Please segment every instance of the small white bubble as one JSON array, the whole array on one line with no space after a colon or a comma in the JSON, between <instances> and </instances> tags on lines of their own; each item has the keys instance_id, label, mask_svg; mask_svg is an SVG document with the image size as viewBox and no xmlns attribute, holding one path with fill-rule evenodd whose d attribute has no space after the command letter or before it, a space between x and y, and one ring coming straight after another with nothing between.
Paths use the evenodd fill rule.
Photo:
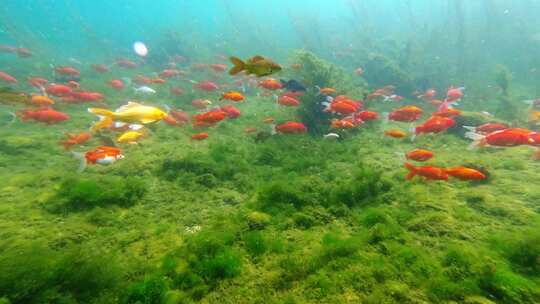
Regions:
<instances>
[{"instance_id":1,"label":"small white bubble","mask_svg":"<svg viewBox=\"0 0 540 304\"><path fill-rule=\"evenodd\" d=\"M143 42L138 41L133 44L133 49L136 54L142 57L144 57L148 54L148 50L146 46Z\"/></svg>"}]
</instances>

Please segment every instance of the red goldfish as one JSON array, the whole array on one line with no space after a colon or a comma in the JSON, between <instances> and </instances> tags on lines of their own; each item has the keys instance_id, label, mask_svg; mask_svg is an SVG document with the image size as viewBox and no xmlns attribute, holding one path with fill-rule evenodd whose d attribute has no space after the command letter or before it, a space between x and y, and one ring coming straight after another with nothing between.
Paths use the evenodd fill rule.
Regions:
<instances>
[{"instance_id":1,"label":"red goldfish","mask_svg":"<svg viewBox=\"0 0 540 304\"><path fill-rule=\"evenodd\" d=\"M108 84L113 88L117 90L122 90L124 87L124 83L123 81L118 79L115 79L108 82Z\"/></svg>"},{"instance_id":2,"label":"red goldfish","mask_svg":"<svg viewBox=\"0 0 540 304\"><path fill-rule=\"evenodd\" d=\"M389 137L396 138L403 138L407 136L407 133L401 130L393 129L392 129L384 132L385 135Z\"/></svg>"},{"instance_id":3,"label":"red goldfish","mask_svg":"<svg viewBox=\"0 0 540 304\"><path fill-rule=\"evenodd\" d=\"M137 63L133 61L125 59L117 59L116 62L117 65L121 67L129 69L133 69L137 67Z\"/></svg>"},{"instance_id":4,"label":"red goldfish","mask_svg":"<svg viewBox=\"0 0 540 304\"><path fill-rule=\"evenodd\" d=\"M509 129L500 130L492 132L486 135L482 135L477 133L472 132L468 132L464 135L467 137L474 140L470 147L472 148L476 147L493 146L498 146L509 147L513 146L526 145L530 144L530 136L533 132L529 130L525 129L517 128L507 128Z\"/></svg>"},{"instance_id":5,"label":"red goldfish","mask_svg":"<svg viewBox=\"0 0 540 304\"><path fill-rule=\"evenodd\" d=\"M455 125L455 121L451 118L438 116L432 116L422 124L415 128L415 135L423 133L437 133L445 131L449 128Z\"/></svg>"},{"instance_id":6,"label":"red goldfish","mask_svg":"<svg viewBox=\"0 0 540 304\"><path fill-rule=\"evenodd\" d=\"M273 130L273 133L292 134L297 134L304 133L308 130L307 129L304 124L303 124L299 122L290 121L285 123L275 126Z\"/></svg>"},{"instance_id":7,"label":"red goldfish","mask_svg":"<svg viewBox=\"0 0 540 304\"><path fill-rule=\"evenodd\" d=\"M46 84L48 83L48 80L40 77L29 77L27 81L30 85L37 88L41 88Z\"/></svg>"},{"instance_id":8,"label":"red goldfish","mask_svg":"<svg viewBox=\"0 0 540 304\"><path fill-rule=\"evenodd\" d=\"M73 67L67 66L63 66L61 67L57 67L55 68L55 72L61 75L66 75L78 77L80 76L80 71Z\"/></svg>"},{"instance_id":9,"label":"red goldfish","mask_svg":"<svg viewBox=\"0 0 540 304\"><path fill-rule=\"evenodd\" d=\"M58 123L70 119L69 115L65 113L56 111L50 108L40 108L42 109L34 110L27 109L19 111L17 111L22 121L26 121L30 119L48 124L49 125Z\"/></svg>"},{"instance_id":10,"label":"red goldfish","mask_svg":"<svg viewBox=\"0 0 540 304\"><path fill-rule=\"evenodd\" d=\"M45 88L45 92L48 94L59 97L64 96L70 95L72 92L72 88L68 86L60 84L51 84Z\"/></svg>"},{"instance_id":11,"label":"red goldfish","mask_svg":"<svg viewBox=\"0 0 540 304\"><path fill-rule=\"evenodd\" d=\"M270 90L275 90L282 89L283 86L282 86L281 82L277 81L278 80L271 78L270 78L263 80L259 81L258 86Z\"/></svg>"},{"instance_id":12,"label":"red goldfish","mask_svg":"<svg viewBox=\"0 0 540 304\"><path fill-rule=\"evenodd\" d=\"M9 83L10 83L14 84L18 82L17 79L5 72L0 71L0 79L1 79Z\"/></svg>"},{"instance_id":13,"label":"red goldfish","mask_svg":"<svg viewBox=\"0 0 540 304\"><path fill-rule=\"evenodd\" d=\"M482 134L488 134L497 131L507 129L509 128L509 126L505 124L501 123L486 123L484 124L476 127L466 126L462 126L466 129L472 132Z\"/></svg>"},{"instance_id":14,"label":"red goldfish","mask_svg":"<svg viewBox=\"0 0 540 304\"><path fill-rule=\"evenodd\" d=\"M407 181L411 179L415 176L419 176L424 178L426 180L448 180L448 174L444 168L435 167L431 166L426 166L416 167L409 163L405 163L405 167L409 170L409 172L406 177Z\"/></svg>"},{"instance_id":15,"label":"red goldfish","mask_svg":"<svg viewBox=\"0 0 540 304\"><path fill-rule=\"evenodd\" d=\"M92 64L91 66L96 72L103 73L109 72L110 69L105 65L101 64Z\"/></svg>"},{"instance_id":16,"label":"red goldfish","mask_svg":"<svg viewBox=\"0 0 540 304\"><path fill-rule=\"evenodd\" d=\"M205 80L207 81L203 81L194 83L193 87L197 89L210 92L210 91L214 91L219 89L219 86L215 83L211 81Z\"/></svg>"},{"instance_id":17,"label":"red goldfish","mask_svg":"<svg viewBox=\"0 0 540 304\"><path fill-rule=\"evenodd\" d=\"M296 107L300 105L300 101L297 99L293 97L291 97L287 95L282 95L278 98L277 99L277 103L284 106L289 106Z\"/></svg>"},{"instance_id":18,"label":"red goldfish","mask_svg":"<svg viewBox=\"0 0 540 304\"><path fill-rule=\"evenodd\" d=\"M415 149L405 154L406 158L412 160L419 161L421 162L426 161L430 159L434 156L434 153L430 151L422 149Z\"/></svg>"},{"instance_id":19,"label":"red goldfish","mask_svg":"<svg viewBox=\"0 0 540 304\"><path fill-rule=\"evenodd\" d=\"M87 152L83 154L81 153L76 153L72 152L75 157L80 159L81 163L78 172L82 172L86 167L89 164L109 165L115 163L116 161L124 158L120 149L115 147L105 146L100 146L95 149Z\"/></svg>"},{"instance_id":20,"label":"red goldfish","mask_svg":"<svg viewBox=\"0 0 540 304\"><path fill-rule=\"evenodd\" d=\"M354 114L355 119L359 119L363 121L369 121L378 119L379 115L377 112L369 111L362 111Z\"/></svg>"},{"instance_id":21,"label":"red goldfish","mask_svg":"<svg viewBox=\"0 0 540 304\"><path fill-rule=\"evenodd\" d=\"M401 107L395 110L388 114L388 120L398 121L403 122L410 122L418 120L422 115L424 111L420 108L416 106L410 105L407 106Z\"/></svg>"},{"instance_id":22,"label":"red goldfish","mask_svg":"<svg viewBox=\"0 0 540 304\"><path fill-rule=\"evenodd\" d=\"M63 146L64 146L65 150L69 150L72 146L76 145L80 145L84 143L90 139L92 135L88 132L83 132L78 134L64 133L67 138L67 139L60 142Z\"/></svg>"},{"instance_id":23,"label":"red goldfish","mask_svg":"<svg viewBox=\"0 0 540 304\"><path fill-rule=\"evenodd\" d=\"M100 101L104 98L103 94L97 92L85 91L76 91L78 92L73 92L71 93L71 97L73 97L76 102L87 102Z\"/></svg>"},{"instance_id":24,"label":"red goldfish","mask_svg":"<svg viewBox=\"0 0 540 304\"><path fill-rule=\"evenodd\" d=\"M223 93L220 99L221 100L225 99L237 102L240 102L244 100L244 96L239 92L235 91L231 91Z\"/></svg>"},{"instance_id":25,"label":"red goldfish","mask_svg":"<svg viewBox=\"0 0 540 304\"><path fill-rule=\"evenodd\" d=\"M228 118L233 119L238 118L241 114L240 110L235 107L232 105L225 105L220 107L220 110L226 113Z\"/></svg>"},{"instance_id":26,"label":"red goldfish","mask_svg":"<svg viewBox=\"0 0 540 304\"><path fill-rule=\"evenodd\" d=\"M449 169L445 169L445 172L449 175L458 179L466 181L467 180L483 180L487 178L487 176L483 173L475 169L460 166L456 167L450 168Z\"/></svg>"},{"instance_id":27,"label":"red goldfish","mask_svg":"<svg viewBox=\"0 0 540 304\"><path fill-rule=\"evenodd\" d=\"M203 140L207 138L208 138L209 134L205 132L200 133L194 134L191 137L191 139L196 140Z\"/></svg>"}]
</instances>

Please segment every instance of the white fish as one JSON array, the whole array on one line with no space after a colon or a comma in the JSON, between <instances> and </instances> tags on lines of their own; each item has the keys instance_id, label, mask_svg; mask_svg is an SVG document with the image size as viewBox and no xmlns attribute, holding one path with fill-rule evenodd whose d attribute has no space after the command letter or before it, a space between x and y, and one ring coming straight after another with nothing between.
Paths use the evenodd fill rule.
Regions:
<instances>
[{"instance_id":1,"label":"white fish","mask_svg":"<svg viewBox=\"0 0 540 304\"><path fill-rule=\"evenodd\" d=\"M340 138L339 134L335 133L329 133L323 136L325 140L326 139L336 139Z\"/></svg>"},{"instance_id":2,"label":"white fish","mask_svg":"<svg viewBox=\"0 0 540 304\"><path fill-rule=\"evenodd\" d=\"M142 86L138 88L136 88L134 89L136 93L153 94L157 93L156 92L155 90L147 86Z\"/></svg>"},{"instance_id":3,"label":"white fish","mask_svg":"<svg viewBox=\"0 0 540 304\"><path fill-rule=\"evenodd\" d=\"M109 165L114 163L118 160L124 159L124 155L120 154L115 156L107 155L103 157L96 160L96 164L103 165ZM77 171L79 173L81 173L86 169L87 165L87 161L84 153L76 152L71 152L73 156L74 157L80 161L79 167Z\"/></svg>"}]
</instances>

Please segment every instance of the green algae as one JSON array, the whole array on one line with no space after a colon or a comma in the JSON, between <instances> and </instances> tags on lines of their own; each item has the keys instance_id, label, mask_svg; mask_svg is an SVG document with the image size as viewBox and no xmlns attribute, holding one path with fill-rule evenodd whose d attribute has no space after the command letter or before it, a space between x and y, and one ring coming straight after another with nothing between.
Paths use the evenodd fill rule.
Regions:
<instances>
[{"instance_id":1,"label":"green algae","mask_svg":"<svg viewBox=\"0 0 540 304\"><path fill-rule=\"evenodd\" d=\"M281 113L261 98L251 97L242 109L244 117L213 129L207 142L189 142L190 128L168 129L160 124L142 145L124 147L127 158L109 167L90 166L80 176L73 176L77 164L56 145L64 128L83 127L88 117L78 117L68 126L43 129L39 137L31 135L32 126L15 124L21 134L2 130L0 162L13 170L0 174L3 220L0 224L0 295L8 302L121 303L222 303L224 298L236 303L534 303L539 301L538 256L538 191L527 181L534 180L540 167L529 159L530 151L524 149L467 151L463 148L470 143L458 136L443 135L420 137L414 142L397 142L380 136L383 125L375 125L340 142L326 142L305 136L274 136L261 143L242 137L244 126L256 122L249 116L262 110L271 115ZM489 183L478 185L458 181L442 182L404 181L406 171L395 153L409 150L422 145L436 151L436 157L427 164L448 166L470 162L485 166L493 176ZM341 71L304 53L308 74L322 66L323 70L310 80L360 98L364 90L350 91L357 83L345 81ZM466 115L473 124L488 120ZM306 99L315 97L315 92L307 92Z\"/></svg>"}]
</instances>

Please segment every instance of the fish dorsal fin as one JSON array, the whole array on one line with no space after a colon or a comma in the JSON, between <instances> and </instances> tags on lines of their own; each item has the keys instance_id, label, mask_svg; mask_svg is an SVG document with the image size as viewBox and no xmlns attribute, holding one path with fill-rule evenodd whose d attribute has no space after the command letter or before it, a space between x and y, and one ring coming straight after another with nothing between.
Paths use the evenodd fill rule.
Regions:
<instances>
[{"instance_id":1,"label":"fish dorsal fin","mask_svg":"<svg viewBox=\"0 0 540 304\"><path fill-rule=\"evenodd\" d=\"M251 60L252 62L256 62L261 60L265 60L263 59L265 58L259 55L254 56Z\"/></svg>"},{"instance_id":2,"label":"fish dorsal fin","mask_svg":"<svg viewBox=\"0 0 540 304\"><path fill-rule=\"evenodd\" d=\"M136 107L142 106L141 104L136 102L130 101L129 100L127 104L120 107L115 111L118 112L124 111L131 108Z\"/></svg>"}]
</instances>

